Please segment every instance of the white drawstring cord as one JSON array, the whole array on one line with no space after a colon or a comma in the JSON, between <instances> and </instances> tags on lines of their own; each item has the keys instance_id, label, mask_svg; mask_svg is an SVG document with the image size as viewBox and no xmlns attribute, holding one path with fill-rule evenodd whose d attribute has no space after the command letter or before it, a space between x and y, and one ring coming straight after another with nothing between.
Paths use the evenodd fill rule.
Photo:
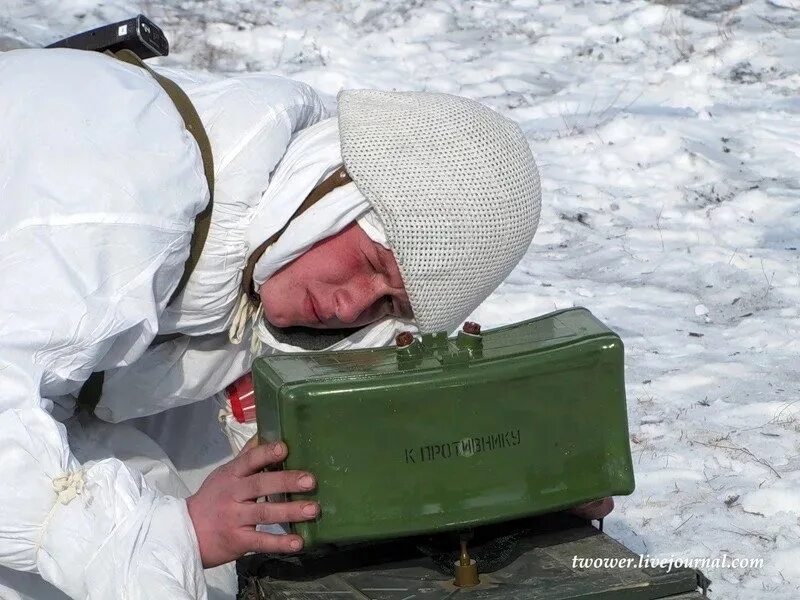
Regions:
<instances>
[{"instance_id":1,"label":"white drawstring cord","mask_svg":"<svg viewBox=\"0 0 800 600\"><path fill-rule=\"evenodd\" d=\"M251 347L251 351L254 355L258 355L261 351L262 345L261 339L255 333L260 320L264 317L261 302L255 303L246 293L242 292L240 295L239 301L229 332L229 338L232 343L240 345L244 338L249 320L252 324Z\"/></svg>"},{"instance_id":2,"label":"white drawstring cord","mask_svg":"<svg viewBox=\"0 0 800 600\"><path fill-rule=\"evenodd\" d=\"M77 470L55 478L52 481L53 488L57 495L57 498L43 522L40 528L38 538L36 544L36 552L40 551L43 540L42 539L51 519L60 505L67 505L77 496L83 494L85 487L84 469Z\"/></svg>"},{"instance_id":3,"label":"white drawstring cord","mask_svg":"<svg viewBox=\"0 0 800 600\"><path fill-rule=\"evenodd\" d=\"M57 498L58 502L64 505L68 504L70 501L83 492L85 486L84 473L83 468L53 479L53 487L57 494Z\"/></svg>"},{"instance_id":4,"label":"white drawstring cord","mask_svg":"<svg viewBox=\"0 0 800 600\"><path fill-rule=\"evenodd\" d=\"M246 330L247 322L252 316L254 302L250 298L246 293L241 292L236 311L235 311L232 323L229 329L229 338L232 343L239 344L242 342Z\"/></svg>"},{"instance_id":5,"label":"white drawstring cord","mask_svg":"<svg viewBox=\"0 0 800 600\"><path fill-rule=\"evenodd\" d=\"M260 327L263 322L264 316L261 303L259 302L251 318L252 324L251 347L251 353L255 356L259 356L263 345L261 337L257 333Z\"/></svg>"}]
</instances>

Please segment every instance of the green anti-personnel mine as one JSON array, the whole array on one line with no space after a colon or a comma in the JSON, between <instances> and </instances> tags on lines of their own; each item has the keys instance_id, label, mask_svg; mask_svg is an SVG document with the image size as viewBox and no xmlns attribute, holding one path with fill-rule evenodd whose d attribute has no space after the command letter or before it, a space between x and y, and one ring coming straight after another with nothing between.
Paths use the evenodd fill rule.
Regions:
<instances>
[{"instance_id":1,"label":"green anti-personnel mine","mask_svg":"<svg viewBox=\"0 0 800 600\"><path fill-rule=\"evenodd\" d=\"M474 593L476 598L656 598L695 593L699 575L690 569L663 575L657 570L611 573L595 569L593 575L570 568L571 553L586 557L635 556L593 528L574 519L538 517L599 498L630 494L634 488L625 399L623 344L619 337L584 309L571 309L485 332L467 327L452 339L443 334L398 336L398 347L319 353L281 354L257 360L253 369L259 434L262 441L283 440L290 449L284 468L314 472L319 485L313 495L294 494L290 499L315 498L323 510L317 521L292 526L306 541L303 575L274 558L261 566L270 594L255 597L291 598L304 593L353 593L345 598L402 598L440 578L443 592ZM405 548L429 548L407 574L405 596L368 591L387 588L387 570L411 566ZM491 582L520 587L514 594L486 586ZM329 566L331 545L337 546L335 566ZM475 553L497 546L487 557Z\"/></svg>"},{"instance_id":2,"label":"green anti-personnel mine","mask_svg":"<svg viewBox=\"0 0 800 600\"><path fill-rule=\"evenodd\" d=\"M290 449L285 468L313 471L318 480L317 499L324 511L314 523L295 525L308 544L352 542L455 529L549 512L606 496L629 494L634 488L625 403L622 341L585 310L572 310L475 335L461 332L455 340L442 335L425 336L406 347L280 355L256 362L254 371L259 431L264 440L284 439Z\"/></svg>"}]
</instances>

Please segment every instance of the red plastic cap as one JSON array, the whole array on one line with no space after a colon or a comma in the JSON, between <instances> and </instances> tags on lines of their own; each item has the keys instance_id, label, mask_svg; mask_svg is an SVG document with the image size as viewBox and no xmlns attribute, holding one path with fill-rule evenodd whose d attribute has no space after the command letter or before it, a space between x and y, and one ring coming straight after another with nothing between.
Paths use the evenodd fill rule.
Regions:
<instances>
[{"instance_id":1,"label":"red plastic cap","mask_svg":"<svg viewBox=\"0 0 800 600\"><path fill-rule=\"evenodd\" d=\"M474 335L479 335L481 332L481 326L477 323L468 321L464 323L462 330L466 333Z\"/></svg>"},{"instance_id":2,"label":"red plastic cap","mask_svg":"<svg viewBox=\"0 0 800 600\"><path fill-rule=\"evenodd\" d=\"M414 335L407 331L399 333L396 337L396 345L401 348L408 346L414 342Z\"/></svg>"},{"instance_id":3,"label":"red plastic cap","mask_svg":"<svg viewBox=\"0 0 800 600\"><path fill-rule=\"evenodd\" d=\"M256 417L255 412L255 405L254 388L251 373L248 373L227 387L225 391L229 401L234 418L241 423L246 423L255 421Z\"/></svg>"}]
</instances>

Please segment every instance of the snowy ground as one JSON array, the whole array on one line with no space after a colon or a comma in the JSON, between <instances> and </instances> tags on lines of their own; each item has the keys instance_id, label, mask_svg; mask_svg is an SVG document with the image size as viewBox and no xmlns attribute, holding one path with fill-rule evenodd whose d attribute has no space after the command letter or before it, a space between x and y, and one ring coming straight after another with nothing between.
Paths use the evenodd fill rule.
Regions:
<instances>
[{"instance_id":1,"label":"snowy ground","mask_svg":"<svg viewBox=\"0 0 800 600\"><path fill-rule=\"evenodd\" d=\"M539 232L523 263L473 317L490 327L576 304L586 306L622 335L626 344L630 430L637 477L637 492L620 500L606 530L635 550L653 556L763 558L763 568L706 569L718 599L800 598L800 312L800 0L627 2L571 0L410 0L244 1L2 0L0 14L0 44L37 44L142 11L164 26L175 51L164 63L224 71L267 70L307 80L331 98L343 87L436 90L477 98L521 123L540 162L545 203Z\"/></svg>"}]
</instances>

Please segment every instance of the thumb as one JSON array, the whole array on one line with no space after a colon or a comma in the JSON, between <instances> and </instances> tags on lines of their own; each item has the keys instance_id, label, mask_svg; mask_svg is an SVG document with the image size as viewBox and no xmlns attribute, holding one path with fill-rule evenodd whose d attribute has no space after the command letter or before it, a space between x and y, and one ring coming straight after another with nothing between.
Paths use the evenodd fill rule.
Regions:
<instances>
[{"instance_id":1,"label":"thumb","mask_svg":"<svg viewBox=\"0 0 800 600\"><path fill-rule=\"evenodd\" d=\"M253 448L257 447L259 444L259 438L258 434L256 434L250 438L242 448L239 453L242 454Z\"/></svg>"}]
</instances>

